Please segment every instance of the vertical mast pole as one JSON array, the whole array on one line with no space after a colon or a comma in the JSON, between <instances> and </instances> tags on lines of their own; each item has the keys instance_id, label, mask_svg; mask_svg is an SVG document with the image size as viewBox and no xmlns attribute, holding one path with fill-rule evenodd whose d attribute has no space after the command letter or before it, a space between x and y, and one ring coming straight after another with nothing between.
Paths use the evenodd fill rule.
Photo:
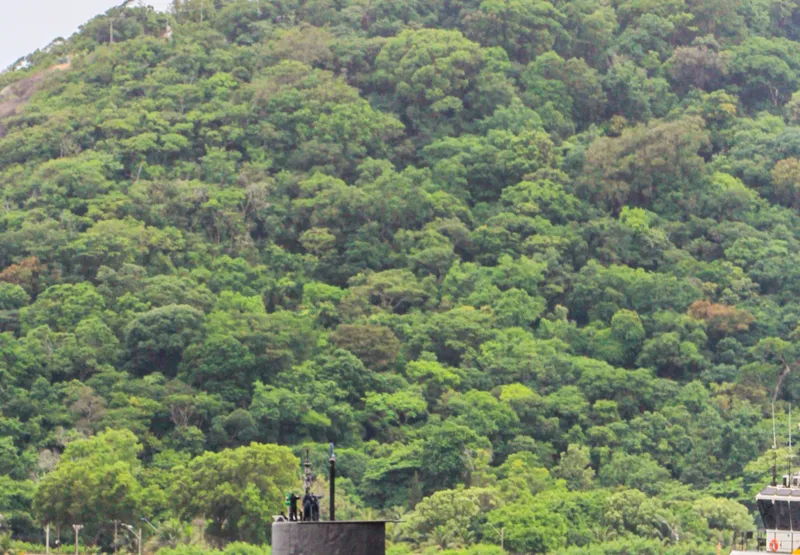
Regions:
<instances>
[{"instance_id":1,"label":"vertical mast pole","mask_svg":"<svg viewBox=\"0 0 800 555\"><path fill-rule=\"evenodd\" d=\"M335 484L336 476L335 463L336 459L334 451L334 445L332 442L330 445L329 472L329 521L335 521Z\"/></svg>"},{"instance_id":2,"label":"vertical mast pole","mask_svg":"<svg viewBox=\"0 0 800 555\"><path fill-rule=\"evenodd\" d=\"M775 422L774 399L772 405L772 416L773 438L773 444L772 448L773 452L773 460L772 485L773 487L777 486L777 450L776 427Z\"/></svg>"}]
</instances>

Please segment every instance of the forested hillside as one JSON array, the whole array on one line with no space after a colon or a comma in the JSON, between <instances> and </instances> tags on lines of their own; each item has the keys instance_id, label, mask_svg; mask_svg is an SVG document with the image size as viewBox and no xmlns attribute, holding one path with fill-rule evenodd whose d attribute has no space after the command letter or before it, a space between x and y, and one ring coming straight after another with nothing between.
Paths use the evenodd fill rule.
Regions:
<instances>
[{"instance_id":1,"label":"forested hillside","mask_svg":"<svg viewBox=\"0 0 800 555\"><path fill-rule=\"evenodd\" d=\"M700 554L730 547L733 531L755 530L751 498L771 478L772 400L776 408L782 462L787 458L788 407L800 386L800 0L178 0L169 14L133 6L116 8L0 76L0 256L0 522L17 540L42 543L47 522L64 543L72 541L72 524L83 523L82 543L110 548L115 520L155 522L158 532L145 528L148 550L199 541L187 523L205 517L207 544L269 542L269 524L290 489L300 490L298 458L309 448L323 491L327 442L336 442L340 469L338 518L403 517L389 532L392 555L452 550L473 555L499 554L501 529L507 553L619 554Z\"/></svg>"}]
</instances>

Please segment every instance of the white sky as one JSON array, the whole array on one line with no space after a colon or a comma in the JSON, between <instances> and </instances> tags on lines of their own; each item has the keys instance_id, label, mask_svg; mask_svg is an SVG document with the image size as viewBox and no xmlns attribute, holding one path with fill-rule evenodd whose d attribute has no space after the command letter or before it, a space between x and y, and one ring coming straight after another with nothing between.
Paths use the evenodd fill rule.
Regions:
<instances>
[{"instance_id":1,"label":"white sky","mask_svg":"<svg viewBox=\"0 0 800 555\"><path fill-rule=\"evenodd\" d=\"M76 31L78 27L96 15L100 14L113 7L122 4L123 0L0 0L0 72L21 57L47 45L54 39L60 36L66 38ZM146 4L152 5L158 9L164 9L170 4L170 0L141 0Z\"/></svg>"}]
</instances>

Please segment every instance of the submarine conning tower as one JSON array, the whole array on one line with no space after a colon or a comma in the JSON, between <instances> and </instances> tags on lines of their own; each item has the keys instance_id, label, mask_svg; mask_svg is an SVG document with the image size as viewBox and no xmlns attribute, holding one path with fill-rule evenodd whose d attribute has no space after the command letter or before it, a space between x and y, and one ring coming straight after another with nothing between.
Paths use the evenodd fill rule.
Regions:
<instances>
[{"instance_id":1,"label":"submarine conning tower","mask_svg":"<svg viewBox=\"0 0 800 555\"><path fill-rule=\"evenodd\" d=\"M338 521L294 522L286 521L284 522L274 522L272 526L272 555L385 555L385 521Z\"/></svg>"},{"instance_id":2,"label":"submarine conning tower","mask_svg":"<svg viewBox=\"0 0 800 555\"><path fill-rule=\"evenodd\" d=\"M319 521L318 496L310 495L311 484L314 479L307 451L305 464L305 498L309 498L309 504L304 506L302 520L292 515L298 511L291 510L289 520L282 516L276 517L272 525L272 555L385 555L385 526L388 520L371 520L367 521L335 520L335 485L336 475L334 445L331 442L329 462L329 521ZM299 498L291 494L286 497L289 505Z\"/></svg>"}]
</instances>

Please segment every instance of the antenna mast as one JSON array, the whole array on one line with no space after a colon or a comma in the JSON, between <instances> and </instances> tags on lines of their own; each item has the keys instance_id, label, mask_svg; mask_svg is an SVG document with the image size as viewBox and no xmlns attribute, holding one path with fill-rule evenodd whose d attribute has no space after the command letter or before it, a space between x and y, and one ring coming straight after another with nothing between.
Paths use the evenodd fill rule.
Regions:
<instances>
[{"instance_id":1,"label":"antenna mast","mask_svg":"<svg viewBox=\"0 0 800 555\"><path fill-rule=\"evenodd\" d=\"M773 460L772 485L773 487L777 486L777 447L776 430L775 419L774 402L773 398L772 405L773 445L772 449L773 451Z\"/></svg>"},{"instance_id":2,"label":"antenna mast","mask_svg":"<svg viewBox=\"0 0 800 555\"><path fill-rule=\"evenodd\" d=\"M304 463L304 487L306 495L310 493L311 486L315 478L312 471L312 467L309 456L309 451L310 450L306 449L306 457Z\"/></svg>"},{"instance_id":3,"label":"antenna mast","mask_svg":"<svg viewBox=\"0 0 800 555\"><path fill-rule=\"evenodd\" d=\"M334 443L330 443L329 462L329 521L335 521L335 485L336 475L335 464L336 458L334 450Z\"/></svg>"},{"instance_id":4,"label":"antenna mast","mask_svg":"<svg viewBox=\"0 0 800 555\"><path fill-rule=\"evenodd\" d=\"M789 410L788 414L789 422L788 420L789 428L789 435L788 437L789 441L788 446L789 444L789 460L788 464L789 468L789 476L790 484L791 486L792 474L792 466L793 462L792 460L793 456L792 447L792 432L791 411L792 407L789 401Z\"/></svg>"}]
</instances>

